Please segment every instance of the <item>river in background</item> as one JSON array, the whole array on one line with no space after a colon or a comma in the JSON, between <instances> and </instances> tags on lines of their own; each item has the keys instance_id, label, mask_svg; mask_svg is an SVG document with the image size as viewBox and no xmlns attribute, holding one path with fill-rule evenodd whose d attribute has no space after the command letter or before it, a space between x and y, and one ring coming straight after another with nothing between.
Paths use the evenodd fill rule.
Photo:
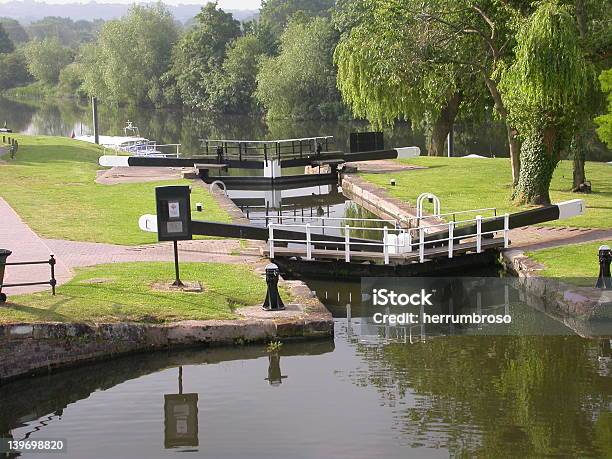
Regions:
<instances>
[{"instance_id":1,"label":"river in background","mask_svg":"<svg viewBox=\"0 0 612 459\"><path fill-rule=\"evenodd\" d=\"M182 153L189 155L201 152L199 138L252 140L292 138L333 135L336 141L335 149L348 151L350 132L370 130L367 122L357 121L265 121L259 117L239 116L226 116L216 117L208 115L184 112L180 110L130 107L112 108L100 105L100 134L109 135L123 135L123 128L128 119L140 128L141 135L159 143L182 143ZM91 109L86 103L70 99L38 101L34 100L16 100L0 97L0 126L6 120L9 126L16 132L38 135L70 136L73 132L77 135L92 134ZM455 155L473 154L502 157L508 156L505 129L499 121L479 124L456 124L455 129ZM385 145L389 148L405 146L419 146L425 152L426 140L423 131L413 131L408 123L397 123L394 129L385 129ZM597 140L593 132L588 141L588 159L598 161L612 161L612 152Z\"/></svg>"},{"instance_id":2,"label":"river in background","mask_svg":"<svg viewBox=\"0 0 612 459\"><path fill-rule=\"evenodd\" d=\"M100 106L100 132L105 135L123 135L123 128L128 119L138 126L142 136L163 143L181 143L183 154L195 154L201 152L199 138L260 140L333 135L336 141L335 149L348 151L349 132L369 130L368 124L360 121L274 121L266 122L259 117L237 116L213 117L201 114L185 113L179 110L128 107L116 108ZM70 136L73 132L77 135L92 133L91 110L87 104L70 99L41 101L29 100L18 101L0 97L0 125L6 120L9 126L16 132L38 135ZM488 156L507 156L507 148L504 127L497 123L489 123L478 126L457 126L455 135L456 155L473 153ZM398 123L394 129L385 129L385 143L387 147L418 146L425 152L425 135L421 132L414 132L407 123Z\"/></svg>"}]
</instances>

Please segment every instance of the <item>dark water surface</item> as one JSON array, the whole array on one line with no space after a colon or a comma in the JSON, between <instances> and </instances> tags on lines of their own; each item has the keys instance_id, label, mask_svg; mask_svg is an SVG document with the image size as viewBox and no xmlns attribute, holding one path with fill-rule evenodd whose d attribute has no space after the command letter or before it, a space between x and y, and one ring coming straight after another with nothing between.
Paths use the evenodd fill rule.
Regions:
<instances>
[{"instance_id":1,"label":"dark water surface","mask_svg":"<svg viewBox=\"0 0 612 459\"><path fill-rule=\"evenodd\" d=\"M611 457L612 384L610 360L602 357L600 343L573 336L545 337L439 337L414 344L364 341L359 336L358 318L348 328L347 319L337 319L335 341L284 344L277 360L259 346L139 355L0 386L0 435L17 438L67 438L69 458L163 458L190 451L200 458L339 458L476 456L481 457ZM165 396L179 393L179 366L182 366L182 394L197 394L197 438L186 446L173 446L172 421L164 417Z\"/></svg>"}]
</instances>

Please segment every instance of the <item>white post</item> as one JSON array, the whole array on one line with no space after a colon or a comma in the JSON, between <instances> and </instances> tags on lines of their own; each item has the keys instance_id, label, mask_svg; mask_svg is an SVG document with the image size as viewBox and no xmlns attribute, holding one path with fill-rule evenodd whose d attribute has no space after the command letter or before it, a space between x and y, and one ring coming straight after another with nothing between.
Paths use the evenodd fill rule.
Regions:
<instances>
[{"instance_id":1,"label":"white post","mask_svg":"<svg viewBox=\"0 0 612 459\"><path fill-rule=\"evenodd\" d=\"M419 231L419 254L420 262L423 263L424 261L424 228L420 226Z\"/></svg>"},{"instance_id":2,"label":"white post","mask_svg":"<svg viewBox=\"0 0 612 459\"><path fill-rule=\"evenodd\" d=\"M311 236L310 224L308 222L306 225L306 244L307 260L311 260L312 258Z\"/></svg>"},{"instance_id":3,"label":"white post","mask_svg":"<svg viewBox=\"0 0 612 459\"><path fill-rule=\"evenodd\" d=\"M350 229L349 225L345 225L345 262L350 262Z\"/></svg>"},{"instance_id":4,"label":"white post","mask_svg":"<svg viewBox=\"0 0 612 459\"><path fill-rule=\"evenodd\" d=\"M454 222L449 222L448 231L448 239L449 237L448 244L448 258L453 258L454 242Z\"/></svg>"},{"instance_id":5,"label":"white post","mask_svg":"<svg viewBox=\"0 0 612 459\"><path fill-rule=\"evenodd\" d=\"M504 248L508 248L509 244L509 215L507 212L504 216Z\"/></svg>"},{"instance_id":6,"label":"white post","mask_svg":"<svg viewBox=\"0 0 612 459\"><path fill-rule=\"evenodd\" d=\"M384 226L383 231L383 246L384 260L384 264L389 264L389 256L387 243L388 235L388 230L387 226Z\"/></svg>"},{"instance_id":7,"label":"white post","mask_svg":"<svg viewBox=\"0 0 612 459\"><path fill-rule=\"evenodd\" d=\"M409 229L406 234L407 234L407 241L408 247L407 251L410 252L412 252L412 233L410 229Z\"/></svg>"},{"instance_id":8,"label":"white post","mask_svg":"<svg viewBox=\"0 0 612 459\"><path fill-rule=\"evenodd\" d=\"M477 238L477 253L481 253L482 245L482 233L481 235L482 229L482 216L477 214L476 218L476 222L477 230L476 234Z\"/></svg>"},{"instance_id":9,"label":"white post","mask_svg":"<svg viewBox=\"0 0 612 459\"><path fill-rule=\"evenodd\" d=\"M273 229L273 225L271 222L268 227L269 229L269 253L270 259L274 259L274 240Z\"/></svg>"}]
</instances>

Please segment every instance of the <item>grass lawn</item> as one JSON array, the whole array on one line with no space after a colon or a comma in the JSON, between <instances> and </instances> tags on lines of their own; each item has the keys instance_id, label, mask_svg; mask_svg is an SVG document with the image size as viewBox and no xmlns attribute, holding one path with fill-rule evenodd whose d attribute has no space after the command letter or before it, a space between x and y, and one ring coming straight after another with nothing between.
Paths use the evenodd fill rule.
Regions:
<instances>
[{"instance_id":1,"label":"grass lawn","mask_svg":"<svg viewBox=\"0 0 612 459\"><path fill-rule=\"evenodd\" d=\"M547 277L572 278L577 278L575 283L582 284L581 280L585 280L587 285L591 285L593 279L597 278L599 273L598 254L598 248L602 245L612 246L612 240L607 241L602 241L577 244L525 253L533 260L540 263L546 267L540 274Z\"/></svg>"},{"instance_id":2,"label":"grass lawn","mask_svg":"<svg viewBox=\"0 0 612 459\"><path fill-rule=\"evenodd\" d=\"M441 199L442 213L454 211L493 207L502 212L514 212L529 208L514 205L511 201L511 173L509 159L483 159L422 157L411 159L400 160L401 163L425 166L429 169L396 172L385 174L362 174L363 178L384 188L393 196L414 205L419 194L423 192L432 192ZM591 228L612 228L612 166L604 163L586 162L586 178L591 181L594 192L590 194L573 193L570 191L572 182L572 161L562 161L556 169L551 186L551 198L554 203L579 198L584 199L586 203L585 215L566 220L550 222L550 226L567 226ZM391 178L396 179L397 186L393 187L388 184Z\"/></svg>"},{"instance_id":3,"label":"grass lawn","mask_svg":"<svg viewBox=\"0 0 612 459\"><path fill-rule=\"evenodd\" d=\"M0 164L0 194L40 237L131 245L156 242L156 234L141 232L138 227L138 218L145 213L155 214L154 187L158 185L189 184L189 181L169 181L156 183L101 185L95 183L96 172L100 167L97 162L102 153L102 147L61 137L14 135L20 144L16 161L3 157L7 164ZM192 202L203 202L205 211L197 214L197 218L216 221L229 222L230 218L217 204L207 190L200 187L193 187Z\"/></svg>"},{"instance_id":4,"label":"grass lawn","mask_svg":"<svg viewBox=\"0 0 612 459\"><path fill-rule=\"evenodd\" d=\"M0 323L21 322L132 322L156 323L182 320L231 319L236 317L233 311L238 307L263 303L266 291L265 279L246 266L215 263L181 263L181 276L184 281L200 281L204 288L204 293L182 293L157 290L150 287L159 282L169 283L173 279L174 269L173 263L119 263L78 269L74 279L58 288L58 293L55 297L48 292L8 297L8 303L0 307ZM289 300L289 296L286 290L281 289L282 298Z\"/></svg>"}]
</instances>

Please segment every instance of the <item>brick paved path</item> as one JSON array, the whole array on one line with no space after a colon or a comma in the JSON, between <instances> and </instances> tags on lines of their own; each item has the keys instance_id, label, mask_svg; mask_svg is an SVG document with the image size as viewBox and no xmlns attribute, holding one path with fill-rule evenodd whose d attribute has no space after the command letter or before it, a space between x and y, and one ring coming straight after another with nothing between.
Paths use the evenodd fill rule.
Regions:
<instances>
[{"instance_id":1,"label":"brick paved path","mask_svg":"<svg viewBox=\"0 0 612 459\"><path fill-rule=\"evenodd\" d=\"M48 259L53 250L26 225L12 208L8 205L4 199L0 198L0 248L11 250L13 254L8 258L7 262L40 261ZM6 267L4 283L16 283L46 281L50 279L50 265L31 265L33 266ZM65 282L73 276L72 272L60 259L56 266L56 277L59 282ZM5 293L13 294L47 290L50 286L32 286L24 287L7 288Z\"/></svg>"},{"instance_id":2,"label":"brick paved path","mask_svg":"<svg viewBox=\"0 0 612 459\"><path fill-rule=\"evenodd\" d=\"M586 242L612 240L612 229L596 229L561 227L545 227L531 226L515 229L510 231L511 248L526 251L534 251L549 248Z\"/></svg>"},{"instance_id":3,"label":"brick paved path","mask_svg":"<svg viewBox=\"0 0 612 459\"><path fill-rule=\"evenodd\" d=\"M56 276L59 284L65 283L74 276L73 268L107 263L149 261L173 261L173 246L171 242L137 246L124 246L108 244L48 239L42 239L28 227L8 204L0 197L0 248L6 248L14 252L9 258L9 262L41 260L47 259L52 252L58 261L56 268ZM261 264L261 257L256 254L240 254L241 248L239 240L196 240L179 242L179 256L181 261L192 262L203 262L244 263ZM49 279L49 265L34 265L21 267L7 267L5 283L18 283ZM29 293L48 289L44 286L10 288L6 289L7 294Z\"/></svg>"}]
</instances>

